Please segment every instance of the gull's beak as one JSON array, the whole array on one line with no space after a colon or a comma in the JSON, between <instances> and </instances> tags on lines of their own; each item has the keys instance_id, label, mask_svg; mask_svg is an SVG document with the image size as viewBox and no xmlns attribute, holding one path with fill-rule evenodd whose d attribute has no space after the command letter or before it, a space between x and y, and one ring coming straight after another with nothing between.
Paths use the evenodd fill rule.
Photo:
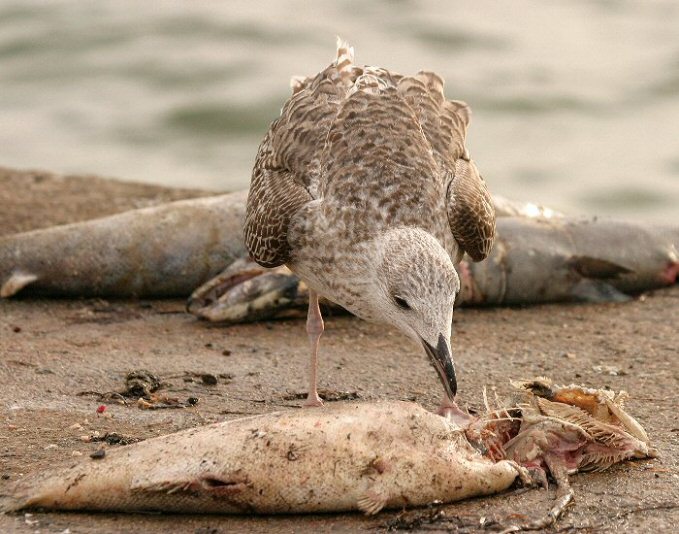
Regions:
<instances>
[{"instance_id":1,"label":"gull's beak","mask_svg":"<svg viewBox=\"0 0 679 534\"><path fill-rule=\"evenodd\" d=\"M439 334L438 343L436 347L434 347L422 339L422 342L426 352L431 359L438 372L449 399L453 401L457 391L457 385L456 376L448 341L444 338L443 334Z\"/></svg>"}]
</instances>

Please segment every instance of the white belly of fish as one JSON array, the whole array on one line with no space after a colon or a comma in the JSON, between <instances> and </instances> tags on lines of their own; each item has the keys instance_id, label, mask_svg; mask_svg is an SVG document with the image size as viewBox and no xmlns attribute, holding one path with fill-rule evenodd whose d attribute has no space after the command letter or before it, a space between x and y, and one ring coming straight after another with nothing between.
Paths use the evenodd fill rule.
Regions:
<instances>
[{"instance_id":1,"label":"white belly of fish","mask_svg":"<svg viewBox=\"0 0 679 534\"><path fill-rule=\"evenodd\" d=\"M67 469L24 480L8 492L0 490L0 511L34 507L53 509L233 513L286 513L360 510L373 514L383 508L423 505L435 501L450 502L473 496L495 493L508 488L517 476L517 469L508 461L493 462L483 457L470 446L463 433L446 420L414 404L396 401L365 404L341 404L318 409L272 413L210 425L152 439L111 451L101 460L90 460Z\"/></svg>"}]
</instances>

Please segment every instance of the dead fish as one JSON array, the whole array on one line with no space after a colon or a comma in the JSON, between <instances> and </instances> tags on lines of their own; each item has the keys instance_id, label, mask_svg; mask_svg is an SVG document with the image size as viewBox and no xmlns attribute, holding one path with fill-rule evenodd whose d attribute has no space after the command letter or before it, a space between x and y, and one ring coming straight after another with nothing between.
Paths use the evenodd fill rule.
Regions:
<instances>
[{"instance_id":1,"label":"dead fish","mask_svg":"<svg viewBox=\"0 0 679 534\"><path fill-rule=\"evenodd\" d=\"M157 297L186 296L196 287L217 274L236 259L246 255L242 235L247 191L225 195L173 202L153 207L134 210L99 219L0 237L0 297L7 298L20 292L50 296Z\"/></svg>"},{"instance_id":2,"label":"dead fish","mask_svg":"<svg viewBox=\"0 0 679 534\"><path fill-rule=\"evenodd\" d=\"M600 219L576 219L565 217L550 220L508 217L500 220L496 242L492 255L484 262L461 267L461 277L468 277L464 303L493 305L569 301L603 302L628 300L630 295L676 283L679 270L679 227L634 223Z\"/></svg>"},{"instance_id":3,"label":"dead fish","mask_svg":"<svg viewBox=\"0 0 679 534\"><path fill-rule=\"evenodd\" d=\"M604 220L587 220L556 216L545 217L538 212L536 217L501 217L497 219L497 234L493 251L485 261L478 263L462 261L458 266L462 287L455 305L497 305L573 301L603 302L628 300L630 296L645 290L667 286L676 283L679 270L679 227L653 226ZM266 269L242 260L231 265L222 273L192 293L187 310L203 319L228 323L244 322L293 315L295 309L304 314L308 301L307 287L286 268Z\"/></svg>"},{"instance_id":4,"label":"dead fish","mask_svg":"<svg viewBox=\"0 0 679 534\"><path fill-rule=\"evenodd\" d=\"M334 404L321 410L289 411L253 416L192 429L111 450L102 458L21 480L0 490L0 512L36 508L68 510L146 511L273 514L361 510L372 515L383 509L447 502L504 491L517 481L530 485L534 479L546 483L548 474L556 480L563 495L555 506L564 508L573 499L567 476L582 469L602 469L622 460L654 456L644 429L623 408L624 395L574 386L556 387L544 378L517 384L520 396L507 408L496 408L478 419L460 411L456 421L433 414L413 403L397 401ZM528 525L511 527L515 530L556 521L558 514L554 508L546 517Z\"/></svg>"},{"instance_id":5,"label":"dead fish","mask_svg":"<svg viewBox=\"0 0 679 534\"><path fill-rule=\"evenodd\" d=\"M9 511L35 507L60 510L159 511L195 513L292 513L360 510L372 514L382 509L423 505L438 500L450 501L502 491L512 485L521 470L511 461L495 462L484 457L468 443L463 432L451 422L412 403L389 402L332 405L324 409L270 413L192 429L108 451L104 458L79 464L68 469L22 481L8 491L0 489L0 510Z\"/></svg>"},{"instance_id":6,"label":"dead fish","mask_svg":"<svg viewBox=\"0 0 679 534\"><path fill-rule=\"evenodd\" d=\"M564 217L564 214L549 207L529 202L522 202L508 199L502 196L494 195L492 199L496 217L518 217L536 219L542 219L546 220Z\"/></svg>"},{"instance_id":7,"label":"dead fish","mask_svg":"<svg viewBox=\"0 0 679 534\"><path fill-rule=\"evenodd\" d=\"M0 237L0 297L6 298L20 293L72 297L164 297L193 295L189 308L193 313L212 320L226 321L263 319L284 314L300 305L307 306L306 291L286 270L266 271L266 277L254 278L265 270L245 263L246 254L242 233L247 192L242 192L175 202L151 208L133 210L105 218ZM462 262L459 269L463 285L458 301L462 304L506 304L577 300L625 300L624 295L675 283L679 269L679 228L598 220L586 221L569 219L546 207L528 203L517 203L498 197L493 199L498 217L496 246L489 259L477 264ZM230 290L236 289L221 301L219 309L209 308Z\"/></svg>"}]
</instances>

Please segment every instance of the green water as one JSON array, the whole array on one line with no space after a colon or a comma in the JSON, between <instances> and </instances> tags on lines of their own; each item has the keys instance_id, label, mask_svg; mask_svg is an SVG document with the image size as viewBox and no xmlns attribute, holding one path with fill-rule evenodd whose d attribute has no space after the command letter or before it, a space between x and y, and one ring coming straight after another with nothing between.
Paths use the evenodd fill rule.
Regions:
<instances>
[{"instance_id":1,"label":"green water","mask_svg":"<svg viewBox=\"0 0 679 534\"><path fill-rule=\"evenodd\" d=\"M679 3L675 1L587 1L583 0L439 2L413 1L237 1L207 2L98 0L64 1L0 0L0 165L92 173L145 182L226 190L246 187L258 143L289 93L290 75L315 73L333 59L335 36L339 34L355 47L357 62L387 67L405 74L428 68L445 77L447 96L469 102L474 113L468 144L492 190L509 197L541 202L569 212L606 214L635 219L679 222Z\"/></svg>"}]
</instances>

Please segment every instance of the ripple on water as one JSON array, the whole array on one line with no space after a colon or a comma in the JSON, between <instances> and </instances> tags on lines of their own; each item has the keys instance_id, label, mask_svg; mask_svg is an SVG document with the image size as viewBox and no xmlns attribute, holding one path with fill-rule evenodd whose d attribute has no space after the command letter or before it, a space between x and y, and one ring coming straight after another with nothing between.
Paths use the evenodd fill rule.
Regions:
<instances>
[{"instance_id":1,"label":"ripple on water","mask_svg":"<svg viewBox=\"0 0 679 534\"><path fill-rule=\"evenodd\" d=\"M163 127L172 129L193 135L213 137L231 137L263 135L272 121L276 119L280 112L281 102L285 101L287 95L271 101L248 105L237 106L222 102L204 103L191 103L177 107L166 114L162 119Z\"/></svg>"}]
</instances>

